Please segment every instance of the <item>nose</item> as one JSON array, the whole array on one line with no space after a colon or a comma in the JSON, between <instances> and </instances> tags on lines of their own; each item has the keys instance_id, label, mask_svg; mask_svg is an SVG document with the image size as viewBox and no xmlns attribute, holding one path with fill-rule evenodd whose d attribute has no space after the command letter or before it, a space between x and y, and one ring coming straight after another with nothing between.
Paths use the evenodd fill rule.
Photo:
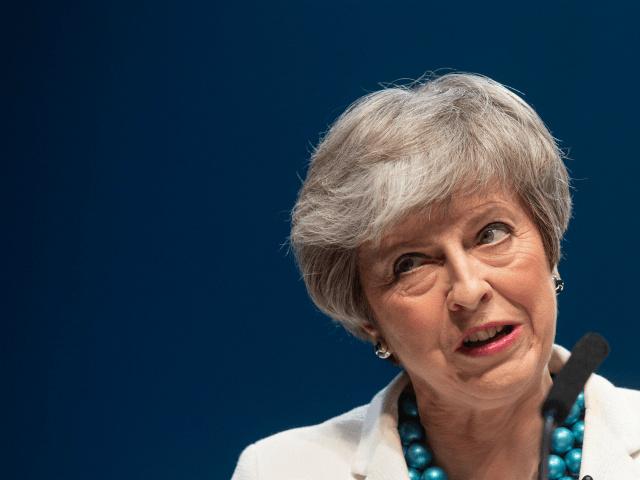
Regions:
<instances>
[{"instance_id":1,"label":"nose","mask_svg":"<svg viewBox=\"0 0 640 480\"><path fill-rule=\"evenodd\" d=\"M448 291L446 303L450 311L456 312L466 310L473 311L491 299L493 291L491 286L484 276L484 270L479 262L465 252L458 252L458 254L449 257L448 262L448 266L450 271L451 285L450 290Z\"/></svg>"}]
</instances>

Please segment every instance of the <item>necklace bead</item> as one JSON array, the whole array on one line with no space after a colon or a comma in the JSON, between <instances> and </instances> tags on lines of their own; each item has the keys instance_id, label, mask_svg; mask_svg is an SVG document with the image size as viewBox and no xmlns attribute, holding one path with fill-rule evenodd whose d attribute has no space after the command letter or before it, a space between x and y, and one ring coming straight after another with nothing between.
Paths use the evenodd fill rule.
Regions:
<instances>
[{"instance_id":1,"label":"necklace bead","mask_svg":"<svg viewBox=\"0 0 640 480\"><path fill-rule=\"evenodd\" d=\"M424 438L422 425L414 421L410 420L403 423L399 426L399 432L402 444L407 445L407 446L420 441Z\"/></svg>"},{"instance_id":2,"label":"necklace bead","mask_svg":"<svg viewBox=\"0 0 640 480\"><path fill-rule=\"evenodd\" d=\"M409 416L413 417L417 417L419 416L417 404L415 398L416 397L407 397L402 404L402 408L405 413Z\"/></svg>"},{"instance_id":3,"label":"necklace bead","mask_svg":"<svg viewBox=\"0 0 640 480\"><path fill-rule=\"evenodd\" d=\"M584 421L580 420L573 425L571 429L577 444L581 446L583 442L584 430Z\"/></svg>"},{"instance_id":4,"label":"necklace bead","mask_svg":"<svg viewBox=\"0 0 640 480\"><path fill-rule=\"evenodd\" d=\"M448 477L444 470L436 466L433 466L426 469L422 475L421 480L448 480Z\"/></svg>"},{"instance_id":5,"label":"necklace bead","mask_svg":"<svg viewBox=\"0 0 640 480\"><path fill-rule=\"evenodd\" d=\"M579 420L581 414L581 410L578 404L576 403L575 402L567 418L564 423L565 426L571 426Z\"/></svg>"},{"instance_id":6,"label":"necklace bead","mask_svg":"<svg viewBox=\"0 0 640 480\"><path fill-rule=\"evenodd\" d=\"M418 443L413 443L407 450L405 455L406 461L408 466L421 470L424 470L426 466L430 464L433 460L433 453L429 447L425 448L422 444Z\"/></svg>"},{"instance_id":7,"label":"necklace bead","mask_svg":"<svg viewBox=\"0 0 640 480\"><path fill-rule=\"evenodd\" d=\"M551 446L553 453L560 455L565 454L574 447L575 442L575 438L571 430L565 427L560 427L555 429L552 433L551 438Z\"/></svg>"},{"instance_id":8,"label":"necklace bead","mask_svg":"<svg viewBox=\"0 0 640 480\"><path fill-rule=\"evenodd\" d=\"M409 467L408 469L410 478L412 480L421 480L422 474L420 471L414 468Z\"/></svg>"},{"instance_id":9,"label":"necklace bead","mask_svg":"<svg viewBox=\"0 0 640 480\"><path fill-rule=\"evenodd\" d=\"M557 455L551 454L549 457L549 473L548 478L552 480L556 480L565 475L566 471L566 464L563 458Z\"/></svg>"},{"instance_id":10,"label":"necklace bead","mask_svg":"<svg viewBox=\"0 0 640 480\"><path fill-rule=\"evenodd\" d=\"M410 480L448 480L448 476L444 470L436 465L433 451L426 443L426 435L419 419L419 414L415 395L403 392L398 401L398 429L409 474ZM578 479L582 456L582 445L584 433L584 395L582 391L578 397L563 427L557 427L552 433L552 453L549 457L549 480L573 480Z\"/></svg>"},{"instance_id":11,"label":"necklace bead","mask_svg":"<svg viewBox=\"0 0 640 480\"><path fill-rule=\"evenodd\" d=\"M570 473L576 475L579 473L581 463L582 455L582 448L576 448L569 451L565 456L565 462Z\"/></svg>"}]
</instances>

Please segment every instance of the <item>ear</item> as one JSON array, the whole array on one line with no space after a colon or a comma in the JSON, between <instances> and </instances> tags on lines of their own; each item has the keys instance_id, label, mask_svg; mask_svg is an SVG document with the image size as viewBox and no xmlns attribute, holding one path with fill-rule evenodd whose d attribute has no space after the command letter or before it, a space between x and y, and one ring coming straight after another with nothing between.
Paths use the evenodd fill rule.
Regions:
<instances>
[{"instance_id":1,"label":"ear","mask_svg":"<svg viewBox=\"0 0 640 480\"><path fill-rule=\"evenodd\" d=\"M360 324L361 326L366 332L368 334L372 344L375 344L381 338L381 334L379 330L371 324L365 323L364 322Z\"/></svg>"},{"instance_id":2,"label":"ear","mask_svg":"<svg viewBox=\"0 0 640 480\"><path fill-rule=\"evenodd\" d=\"M552 275L554 275L558 277L559 278L561 278L559 273L558 270L558 265L556 264L553 269L552 271Z\"/></svg>"}]
</instances>

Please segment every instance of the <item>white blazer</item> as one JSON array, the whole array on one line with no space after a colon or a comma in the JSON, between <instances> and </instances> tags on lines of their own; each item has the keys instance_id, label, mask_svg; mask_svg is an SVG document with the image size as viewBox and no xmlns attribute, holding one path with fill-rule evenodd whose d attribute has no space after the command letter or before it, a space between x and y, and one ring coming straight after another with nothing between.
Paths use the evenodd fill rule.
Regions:
<instances>
[{"instance_id":1,"label":"white blazer","mask_svg":"<svg viewBox=\"0 0 640 480\"><path fill-rule=\"evenodd\" d=\"M403 455L397 427L398 414L397 403L398 397L410 380L403 371L369 403L319 425L285 431L257 442L244 450L231 480L365 480L410 480ZM602 377L593 374L585 386L585 427L582 462L579 479L588 474L595 480L640 480L640 391L618 388ZM555 344L549 366L551 372L558 372L570 356L570 352Z\"/></svg>"}]
</instances>

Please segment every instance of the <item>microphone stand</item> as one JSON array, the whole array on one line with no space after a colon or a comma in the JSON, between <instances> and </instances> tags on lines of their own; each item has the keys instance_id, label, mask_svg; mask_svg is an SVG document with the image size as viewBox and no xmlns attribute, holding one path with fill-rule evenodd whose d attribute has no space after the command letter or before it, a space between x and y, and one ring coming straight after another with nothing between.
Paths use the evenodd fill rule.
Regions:
<instances>
[{"instance_id":1,"label":"microphone stand","mask_svg":"<svg viewBox=\"0 0 640 480\"><path fill-rule=\"evenodd\" d=\"M551 436L554 426L554 416L552 412L548 412L544 418L544 428L541 445L540 477L538 477L545 480L549 478L549 463L548 461L551 449Z\"/></svg>"}]
</instances>

